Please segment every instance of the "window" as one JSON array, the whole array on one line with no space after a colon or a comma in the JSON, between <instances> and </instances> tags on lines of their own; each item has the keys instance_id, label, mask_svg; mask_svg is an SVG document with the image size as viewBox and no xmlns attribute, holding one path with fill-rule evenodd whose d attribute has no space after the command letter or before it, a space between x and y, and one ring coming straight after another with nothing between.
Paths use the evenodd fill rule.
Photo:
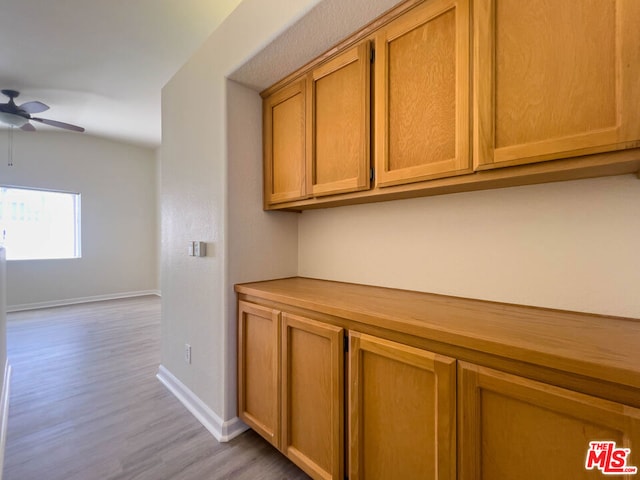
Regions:
<instances>
[{"instance_id":1,"label":"window","mask_svg":"<svg viewBox=\"0 0 640 480\"><path fill-rule=\"evenodd\" d=\"M0 243L5 247L8 260L80 258L80 194L0 186Z\"/></svg>"}]
</instances>

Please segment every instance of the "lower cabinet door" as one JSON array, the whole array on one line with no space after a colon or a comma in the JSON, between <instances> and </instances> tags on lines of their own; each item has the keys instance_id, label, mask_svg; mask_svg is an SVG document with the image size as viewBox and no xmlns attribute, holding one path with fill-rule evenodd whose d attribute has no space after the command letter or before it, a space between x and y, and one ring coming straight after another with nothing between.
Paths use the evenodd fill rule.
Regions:
<instances>
[{"instance_id":1,"label":"lower cabinet door","mask_svg":"<svg viewBox=\"0 0 640 480\"><path fill-rule=\"evenodd\" d=\"M314 479L344 480L344 333L342 328L322 323L299 316L282 313L282 439L281 450Z\"/></svg>"},{"instance_id":2,"label":"lower cabinet door","mask_svg":"<svg viewBox=\"0 0 640 480\"><path fill-rule=\"evenodd\" d=\"M464 362L459 362L459 480L493 480L497 479L546 480L621 478L632 479L634 467L640 467L640 410L616 403Z\"/></svg>"},{"instance_id":3,"label":"lower cabinet door","mask_svg":"<svg viewBox=\"0 0 640 480\"><path fill-rule=\"evenodd\" d=\"M280 312L268 308L241 301L238 305L238 403L239 417L247 424L276 447L279 447L280 416L279 365L279 352Z\"/></svg>"},{"instance_id":4,"label":"lower cabinet door","mask_svg":"<svg viewBox=\"0 0 640 480\"><path fill-rule=\"evenodd\" d=\"M454 359L404 345L363 334L350 332L349 373L350 385L349 480L382 480L423 479L456 480L456 364Z\"/></svg>"}]
</instances>

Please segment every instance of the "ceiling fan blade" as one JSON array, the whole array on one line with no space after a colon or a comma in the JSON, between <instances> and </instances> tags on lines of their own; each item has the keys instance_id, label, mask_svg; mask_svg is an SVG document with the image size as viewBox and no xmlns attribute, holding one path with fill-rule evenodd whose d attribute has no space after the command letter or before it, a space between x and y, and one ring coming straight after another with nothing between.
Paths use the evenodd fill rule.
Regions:
<instances>
[{"instance_id":1,"label":"ceiling fan blade","mask_svg":"<svg viewBox=\"0 0 640 480\"><path fill-rule=\"evenodd\" d=\"M35 127L31 124L29 123L25 123L20 129L24 131L30 131L28 132L35 131L36 131Z\"/></svg>"},{"instance_id":2,"label":"ceiling fan blade","mask_svg":"<svg viewBox=\"0 0 640 480\"><path fill-rule=\"evenodd\" d=\"M30 114L39 113L43 112L49 109L49 106L41 102L37 101L27 102L22 104L18 108L25 111L25 112Z\"/></svg>"},{"instance_id":3,"label":"ceiling fan blade","mask_svg":"<svg viewBox=\"0 0 640 480\"><path fill-rule=\"evenodd\" d=\"M83 132L86 130L82 127L81 127L66 123L53 120L46 119L34 117L33 116L30 120L36 121L44 124L56 127L79 132Z\"/></svg>"}]
</instances>

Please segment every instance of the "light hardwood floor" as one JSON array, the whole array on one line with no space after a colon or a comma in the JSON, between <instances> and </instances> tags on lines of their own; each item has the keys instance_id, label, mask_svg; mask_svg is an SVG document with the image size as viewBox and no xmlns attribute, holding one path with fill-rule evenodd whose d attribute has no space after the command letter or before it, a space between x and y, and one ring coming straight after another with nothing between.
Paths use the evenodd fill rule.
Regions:
<instances>
[{"instance_id":1,"label":"light hardwood floor","mask_svg":"<svg viewBox=\"0 0 640 480\"><path fill-rule=\"evenodd\" d=\"M4 480L128 480L309 479L306 475L251 430L228 443L219 444L155 377L160 359L160 300L156 297L142 297L8 314L7 332L9 356L13 371L4 475Z\"/></svg>"}]
</instances>

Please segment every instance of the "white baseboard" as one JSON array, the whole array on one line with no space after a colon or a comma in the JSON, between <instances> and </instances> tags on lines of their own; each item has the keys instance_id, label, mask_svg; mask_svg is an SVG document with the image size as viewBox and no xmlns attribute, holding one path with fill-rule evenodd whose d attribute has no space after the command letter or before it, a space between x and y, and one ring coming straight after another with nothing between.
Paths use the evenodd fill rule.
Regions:
<instances>
[{"instance_id":1,"label":"white baseboard","mask_svg":"<svg viewBox=\"0 0 640 480\"><path fill-rule=\"evenodd\" d=\"M7 313L14 312L38 309L70 305L93 302L126 298L138 297L140 296L155 295L160 296L160 290L146 290L144 291L136 291L102 295L91 296L76 298L48 301L24 304L12 305L7 305Z\"/></svg>"},{"instance_id":2,"label":"white baseboard","mask_svg":"<svg viewBox=\"0 0 640 480\"><path fill-rule=\"evenodd\" d=\"M200 422L219 442L227 442L250 428L237 417L227 421L224 421L214 412L198 397L169 371L161 364L158 371L157 377L167 388Z\"/></svg>"},{"instance_id":3,"label":"white baseboard","mask_svg":"<svg viewBox=\"0 0 640 480\"><path fill-rule=\"evenodd\" d=\"M0 480L2 480L7 431L10 394L11 367L7 358L5 363L3 384L2 385L2 390L0 398Z\"/></svg>"}]
</instances>

